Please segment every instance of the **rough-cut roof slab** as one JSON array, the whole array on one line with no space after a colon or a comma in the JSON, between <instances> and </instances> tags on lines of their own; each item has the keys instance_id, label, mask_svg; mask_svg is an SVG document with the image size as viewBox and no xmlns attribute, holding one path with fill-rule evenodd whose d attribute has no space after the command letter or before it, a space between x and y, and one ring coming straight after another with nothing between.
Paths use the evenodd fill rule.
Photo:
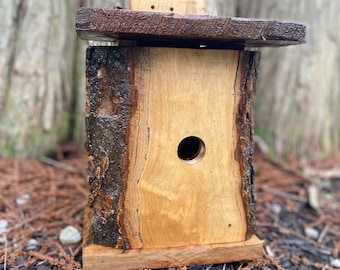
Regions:
<instances>
[{"instance_id":1,"label":"rough-cut roof slab","mask_svg":"<svg viewBox=\"0 0 340 270\"><path fill-rule=\"evenodd\" d=\"M80 38L89 40L108 41L112 41L117 39L126 40L133 40L140 44L155 45L160 44L164 46L168 44L171 46L202 46L221 47L236 46L260 47L269 46L284 46L305 43L306 26L302 24L289 22L281 22L273 20L266 20L208 16L188 15L181 15L172 13L146 12L128 10L89 8L80 8L77 13L76 20L76 29Z\"/></svg>"}]
</instances>

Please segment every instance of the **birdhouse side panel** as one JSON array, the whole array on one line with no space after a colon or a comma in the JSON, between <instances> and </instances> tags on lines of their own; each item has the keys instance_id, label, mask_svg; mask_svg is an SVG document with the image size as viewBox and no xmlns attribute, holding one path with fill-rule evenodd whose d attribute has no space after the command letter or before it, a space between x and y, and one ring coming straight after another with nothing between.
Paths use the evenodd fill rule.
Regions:
<instances>
[{"instance_id":1,"label":"birdhouse side panel","mask_svg":"<svg viewBox=\"0 0 340 270\"><path fill-rule=\"evenodd\" d=\"M235 152L235 156L240 165L240 172L242 180L242 195L247 217L247 240L255 233L255 214L254 183L254 179L252 162L253 146L253 114L252 110L253 106L253 96L255 93L256 87L255 89L258 68L260 61L260 51L245 51L240 54L238 72L235 85L238 85L238 89L236 92L239 97L239 103L235 112L235 126L237 130L237 147Z\"/></svg>"},{"instance_id":2,"label":"birdhouse side panel","mask_svg":"<svg viewBox=\"0 0 340 270\"><path fill-rule=\"evenodd\" d=\"M86 61L86 85L87 91L85 123L86 127L86 148L88 156L88 182L89 188L88 205L86 211L84 241L85 245L93 243L111 247L124 248L129 248L129 244L121 228L120 221L121 220L127 171L127 159L128 155L127 140L134 96L133 86L131 73L133 69L129 60L129 54L127 48L115 47L91 47L87 50Z\"/></svg>"}]
</instances>

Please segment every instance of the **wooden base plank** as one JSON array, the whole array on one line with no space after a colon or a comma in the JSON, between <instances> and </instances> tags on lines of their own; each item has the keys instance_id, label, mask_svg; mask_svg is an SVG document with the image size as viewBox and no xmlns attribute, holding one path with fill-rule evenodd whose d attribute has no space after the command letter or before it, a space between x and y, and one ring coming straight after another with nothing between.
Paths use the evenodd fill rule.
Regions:
<instances>
[{"instance_id":1,"label":"wooden base plank","mask_svg":"<svg viewBox=\"0 0 340 270\"><path fill-rule=\"evenodd\" d=\"M247 241L234 243L226 243L205 245L155 249L138 249L126 250L118 249L92 244L84 248L83 253L83 270L92 269L114 269L119 270L151 268L151 269L199 264L212 264L233 262L240 261L248 261L261 258L263 254L263 241L259 240L255 235Z\"/></svg>"}]
</instances>

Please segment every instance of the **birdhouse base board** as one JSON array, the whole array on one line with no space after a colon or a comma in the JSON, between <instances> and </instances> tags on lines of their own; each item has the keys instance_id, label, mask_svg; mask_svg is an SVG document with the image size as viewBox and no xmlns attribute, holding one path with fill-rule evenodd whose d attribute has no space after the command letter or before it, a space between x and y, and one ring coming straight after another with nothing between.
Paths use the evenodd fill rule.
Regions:
<instances>
[{"instance_id":1,"label":"birdhouse base board","mask_svg":"<svg viewBox=\"0 0 340 270\"><path fill-rule=\"evenodd\" d=\"M83 251L83 269L117 269L128 269L163 268L198 264L202 265L207 264L211 264L226 263L240 261L249 261L261 258L263 254L263 242L254 236L248 240L243 242L225 243L205 245L189 246L168 248L136 249L124 250L92 244L85 247Z\"/></svg>"}]
</instances>

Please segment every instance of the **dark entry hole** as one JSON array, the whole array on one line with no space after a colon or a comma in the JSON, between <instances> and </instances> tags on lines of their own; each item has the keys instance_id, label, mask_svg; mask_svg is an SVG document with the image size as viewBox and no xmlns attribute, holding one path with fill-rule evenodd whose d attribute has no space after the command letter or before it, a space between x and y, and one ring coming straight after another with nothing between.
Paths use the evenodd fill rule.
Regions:
<instances>
[{"instance_id":1,"label":"dark entry hole","mask_svg":"<svg viewBox=\"0 0 340 270\"><path fill-rule=\"evenodd\" d=\"M199 138L195 136L191 136L185 138L179 143L177 151L178 157L184 162L190 164L194 164L200 161L203 157L205 153L205 145L203 141Z\"/></svg>"}]
</instances>

